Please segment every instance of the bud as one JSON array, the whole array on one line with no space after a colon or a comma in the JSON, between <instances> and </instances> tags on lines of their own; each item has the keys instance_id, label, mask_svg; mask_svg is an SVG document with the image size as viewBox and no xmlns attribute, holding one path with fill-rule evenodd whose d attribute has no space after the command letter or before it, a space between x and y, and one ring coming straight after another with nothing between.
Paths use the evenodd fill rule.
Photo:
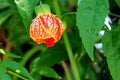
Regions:
<instances>
[{"instance_id":1,"label":"bud","mask_svg":"<svg viewBox=\"0 0 120 80\"><path fill-rule=\"evenodd\" d=\"M60 19L58 18L54 15L50 13L46 14L37 14L39 15L35 18L30 26L30 36L32 39L34 41L38 44L44 43L49 47L50 47L54 46L54 42L55 44L60 39L64 29L63 26L63 25Z\"/></svg>"}]
</instances>

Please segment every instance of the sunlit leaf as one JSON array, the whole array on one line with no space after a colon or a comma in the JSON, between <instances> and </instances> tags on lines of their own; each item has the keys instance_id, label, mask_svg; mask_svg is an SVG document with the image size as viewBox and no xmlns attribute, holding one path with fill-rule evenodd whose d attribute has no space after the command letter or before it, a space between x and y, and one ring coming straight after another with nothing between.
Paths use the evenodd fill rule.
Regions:
<instances>
[{"instance_id":1,"label":"sunlit leaf","mask_svg":"<svg viewBox=\"0 0 120 80\"><path fill-rule=\"evenodd\" d=\"M21 58L21 57L16 55L13 53L7 51L3 49L0 49L0 53L1 53L10 57L17 58Z\"/></svg>"},{"instance_id":2,"label":"sunlit leaf","mask_svg":"<svg viewBox=\"0 0 120 80\"><path fill-rule=\"evenodd\" d=\"M89 57L93 60L94 58L93 53L93 49L95 48L93 48L95 41L97 37L97 33L100 31L104 24L105 18L108 12L109 8L108 4L108 0L81 0L81 1L78 7L76 15L77 15L77 19L76 17L78 29L80 30L80 35L82 39L83 45L84 43L85 48L88 53Z\"/></svg>"},{"instance_id":3,"label":"sunlit leaf","mask_svg":"<svg viewBox=\"0 0 120 80\"><path fill-rule=\"evenodd\" d=\"M19 12L22 17L23 22L26 28L27 32L29 31L29 27L31 23L33 18L33 14L35 7L39 0L15 0L15 2L18 8Z\"/></svg>"},{"instance_id":4,"label":"sunlit leaf","mask_svg":"<svg viewBox=\"0 0 120 80\"><path fill-rule=\"evenodd\" d=\"M62 78L51 68L46 66L38 66L38 67L34 69L32 73L38 73L43 76L48 77L60 79Z\"/></svg>"}]
</instances>

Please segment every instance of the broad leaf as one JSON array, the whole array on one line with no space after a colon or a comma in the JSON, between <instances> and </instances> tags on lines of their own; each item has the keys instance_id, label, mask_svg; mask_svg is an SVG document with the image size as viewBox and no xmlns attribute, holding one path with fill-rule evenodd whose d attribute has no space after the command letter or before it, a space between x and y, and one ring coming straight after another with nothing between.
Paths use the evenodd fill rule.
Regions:
<instances>
[{"instance_id":1,"label":"broad leaf","mask_svg":"<svg viewBox=\"0 0 120 80\"><path fill-rule=\"evenodd\" d=\"M48 77L60 79L62 78L51 68L46 66L38 66L37 68L33 69L32 73L35 74L33 73L38 73L43 76Z\"/></svg>"},{"instance_id":2,"label":"broad leaf","mask_svg":"<svg viewBox=\"0 0 120 80\"><path fill-rule=\"evenodd\" d=\"M92 60L94 59L93 52L94 47L93 49L93 47L96 39L97 37L97 33L100 31L104 24L105 18L108 12L109 8L108 4L108 0L81 0L81 1L78 7L76 15L77 15L77 19L76 17L78 29L80 30L80 35L82 39L82 41L89 56Z\"/></svg>"},{"instance_id":3,"label":"broad leaf","mask_svg":"<svg viewBox=\"0 0 120 80\"><path fill-rule=\"evenodd\" d=\"M35 7L39 0L15 0L15 2L18 8L19 12L22 17L23 22L26 28L27 32L29 31L29 27L33 18L33 13L35 9Z\"/></svg>"},{"instance_id":4,"label":"broad leaf","mask_svg":"<svg viewBox=\"0 0 120 80\"><path fill-rule=\"evenodd\" d=\"M6 68L13 71L13 72L17 72L16 73L21 75L25 77L31 79L29 80L33 80L32 76L31 76L27 70L20 64L16 62L9 59L6 59L2 62L5 67Z\"/></svg>"},{"instance_id":5,"label":"broad leaf","mask_svg":"<svg viewBox=\"0 0 120 80\"><path fill-rule=\"evenodd\" d=\"M120 45L118 44L116 44L119 39L120 41L119 36L114 36L112 35L117 33L117 34L120 32L115 32L112 34L111 32L107 31L106 32L103 38L103 48L104 54L107 58L107 61L109 69L111 73L111 75L113 78L113 80L120 80L120 75L119 77L120 71L120 56L119 52L120 52L119 48L116 47L120 47ZM113 41L114 43L113 39L114 41L114 37L116 42L115 43L114 45Z\"/></svg>"},{"instance_id":6,"label":"broad leaf","mask_svg":"<svg viewBox=\"0 0 120 80\"><path fill-rule=\"evenodd\" d=\"M15 54L2 49L0 49L0 53L1 53L10 57L17 58L22 58L19 56L15 55Z\"/></svg>"},{"instance_id":7,"label":"broad leaf","mask_svg":"<svg viewBox=\"0 0 120 80\"><path fill-rule=\"evenodd\" d=\"M6 70L4 66L0 63L0 80L12 80L8 74L6 74Z\"/></svg>"}]
</instances>

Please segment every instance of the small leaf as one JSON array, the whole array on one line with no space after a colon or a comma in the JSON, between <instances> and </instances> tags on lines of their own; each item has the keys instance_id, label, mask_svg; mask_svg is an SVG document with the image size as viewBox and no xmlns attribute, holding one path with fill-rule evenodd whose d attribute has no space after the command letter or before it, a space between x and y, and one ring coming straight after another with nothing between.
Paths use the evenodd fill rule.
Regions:
<instances>
[{"instance_id":1,"label":"small leaf","mask_svg":"<svg viewBox=\"0 0 120 80\"><path fill-rule=\"evenodd\" d=\"M15 72L18 74L19 74L25 77L31 79L29 80L33 80L32 76L29 74L29 73L21 64L16 62L9 59L6 59L2 62L5 67L6 68Z\"/></svg>"},{"instance_id":2,"label":"small leaf","mask_svg":"<svg viewBox=\"0 0 120 80\"><path fill-rule=\"evenodd\" d=\"M34 9L39 0L15 0L15 2L18 8L19 12L22 17L23 22L28 33L29 30L29 27L33 18L33 15Z\"/></svg>"},{"instance_id":3,"label":"small leaf","mask_svg":"<svg viewBox=\"0 0 120 80\"><path fill-rule=\"evenodd\" d=\"M21 57L16 55L13 53L7 51L3 49L0 49L0 53L1 53L10 57L17 58L21 58Z\"/></svg>"},{"instance_id":4,"label":"small leaf","mask_svg":"<svg viewBox=\"0 0 120 80\"><path fill-rule=\"evenodd\" d=\"M51 68L46 66L38 66L37 68L33 69L33 72L31 73L38 73L43 76L48 77L60 79L62 78Z\"/></svg>"},{"instance_id":5,"label":"small leaf","mask_svg":"<svg viewBox=\"0 0 120 80\"><path fill-rule=\"evenodd\" d=\"M6 74L6 70L4 66L0 63L0 80L12 80L8 74Z\"/></svg>"},{"instance_id":6,"label":"small leaf","mask_svg":"<svg viewBox=\"0 0 120 80\"><path fill-rule=\"evenodd\" d=\"M100 31L104 24L105 18L109 10L108 0L81 0L81 1L78 7L76 15L77 15L77 19L76 17L78 29L80 30L80 35L82 39L82 41L89 56L92 60L94 59L93 50L95 48L93 48L95 41L97 37L97 33Z\"/></svg>"}]
</instances>

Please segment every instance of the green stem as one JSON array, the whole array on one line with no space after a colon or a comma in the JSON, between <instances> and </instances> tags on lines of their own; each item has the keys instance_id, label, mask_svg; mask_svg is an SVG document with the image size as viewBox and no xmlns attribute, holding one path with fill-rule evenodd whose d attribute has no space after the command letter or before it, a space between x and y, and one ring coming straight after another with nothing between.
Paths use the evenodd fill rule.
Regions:
<instances>
[{"instance_id":1,"label":"green stem","mask_svg":"<svg viewBox=\"0 0 120 80\"><path fill-rule=\"evenodd\" d=\"M78 71L75 60L73 57L73 55L70 44L68 38L67 33L65 31L63 34L63 37L65 44L68 54L68 56L70 60L71 65L75 79L76 80L80 80L79 74Z\"/></svg>"},{"instance_id":2,"label":"green stem","mask_svg":"<svg viewBox=\"0 0 120 80\"><path fill-rule=\"evenodd\" d=\"M61 18L61 15L60 10L58 4L58 0L54 0L53 2L55 10L56 10L56 13L59 18Z\"/></svg>"},{"instance_id":3,"label":"green stem","mask_svg":"<svg viewBox=\"0 0 120 80\"><path fill-rule=\"evenodd\" d=\"M29 50L29 51L24 54L26 55L24 55L22 60L20 62L24 67L26 63L38 50L44 50L43 47L38 46L34 48Z\"/></svg>"},{"instance_id":4,"label":"green stem","mask_svg":"<svg viewBox=\"0 0 120 80\"><path fill-rule=\"evenodd\" d=\"M71 65L74 77L75 77L75 80L80 80L80 78L76 64L75 60L74 60L72 51L68 38L66 31L64 31L63 36L64 41L67 51L68 55ZM54 3L54 7L56 11L56 13L59 18L61 18L61 14L60 9L58 5L58 1L57 3L58 0L54 0L53 5ZM66 26L66 25L67 24L63 25Z\"/></svg>"},{"instance_id":5,"label":"green stem","mask_svg":"<svg viewBox=\"0 0 120 80\"><path fill-rule=\"evenodd\" d=\"M67 80L72 80L70 76L70 72L69 72L67 64L66 65L65 61L62 61L61 63L65 73Z\"/></svg>"},{"instance_id":6,"label":"green stem","mask_svg":"<svg viewBox=\"0 0 120 80\"><path fill-rule=\"evenodd\" d=\"M22 79L23 80L30 80L20 75L13 72L9 70L7 70L7 73L11 74Z\"/></svg>"},{"instance_id":7,"label":"green stem","mask_svg":"<svg viewBox=\"0 0 120 80\"><path fill-rule=\"evenodd\" d=\"M66 13L62 15L61 20L64 16L74 14L77 12L66 12Z\"/></svg>"},{"instance_id":8,"label":"green stem","mask_svg":"<svg viewBox=\"0 0 120 80\"><path fill-rule=\"evenodd\" d=\"M112 16L119 17L120 19L120 15L112 13L110 13L108 14Z\"/></svg>"}]
</instances>

